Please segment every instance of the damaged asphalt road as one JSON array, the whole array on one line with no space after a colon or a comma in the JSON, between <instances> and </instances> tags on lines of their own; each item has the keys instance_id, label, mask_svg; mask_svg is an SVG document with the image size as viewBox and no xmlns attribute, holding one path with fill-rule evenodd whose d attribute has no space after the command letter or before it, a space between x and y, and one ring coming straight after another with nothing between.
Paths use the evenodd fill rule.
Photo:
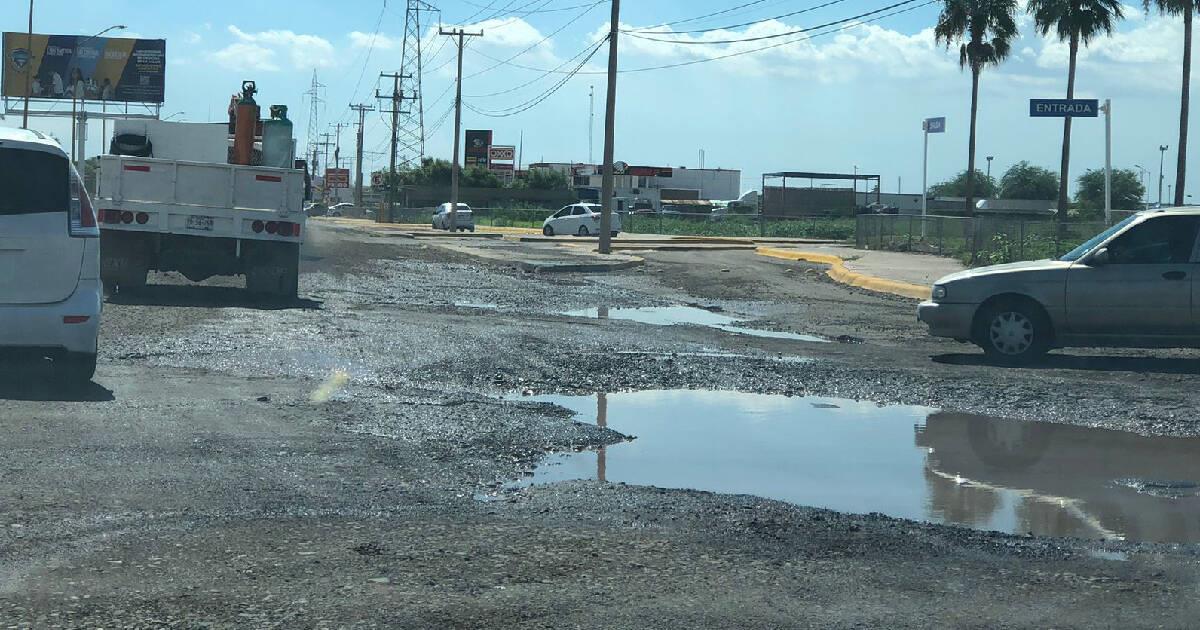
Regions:
<instances>
[{"instance_id":1,"label":"damaged asphalt road","mask_svg":"<svg viewBox=\"0 0 1200 630\"><path fill-rule=\"evenodd\" d=\"M370 237L313 224L303 253L302 301L289 306L248 301L235 279L190 286L163 275L143 294L106 304L99 373L92 388L66 393L38 383L36 374L11 377L0 389L0 627L701 627L1188 627L1198 615L1196 546L1013 536L867 515L850 515L756 498L581 481L511 490L506 485L528 473L544 454L617 444L627 436L518 395L693 388L861 399L1170 436L1200 436L1196 415L1198 359L1188 352L1070 351L1038 369L1014 370L985 366L971 348L925 337L910 303L837 286L815 268L733 252L645 254L645 267L606 275L540 275L480 262L426 243ZM653 327L629 321L582 319L561 314L578 308L687 305L749 318L756 328L819 335L835 342L813 343L743 336L696 326Z\"/></svg>"}]
</instances>

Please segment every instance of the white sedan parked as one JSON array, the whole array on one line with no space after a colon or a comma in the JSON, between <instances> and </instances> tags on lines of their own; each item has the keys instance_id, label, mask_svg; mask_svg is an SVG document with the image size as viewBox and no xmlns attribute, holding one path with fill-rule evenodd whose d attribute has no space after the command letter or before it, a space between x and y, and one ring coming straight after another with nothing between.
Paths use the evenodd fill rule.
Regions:
<instances>
[{"instance_id":1,"label":"white sedan parked","mask_svg":"<svg viewBox=\"0 0 1200 630\"><path fill-rule=\"evenodd\" d=\"M568 234L580 236L598 235L600 231L600 223L602 207L598 204L578 203L564 207L543 222L543 235L548 236L554 236L558 234ZM619 213L612 214L611 235L615 237L620 233L621 226Z\"/></svg>"},{"instance_id":2,"label":"white sedan parked","mask_svg":"<svg viewBox=\"0 0 1200 630\"><path fill-rule=\"evenodd\" d=\"M49 137L34 131L0 127L0 327L0 355L52 361L55 372L63 381L88 382L95 373L102 295L99 267L99 232L96 215L79 176L63 150Z\"/></svg>"}]
</instances>

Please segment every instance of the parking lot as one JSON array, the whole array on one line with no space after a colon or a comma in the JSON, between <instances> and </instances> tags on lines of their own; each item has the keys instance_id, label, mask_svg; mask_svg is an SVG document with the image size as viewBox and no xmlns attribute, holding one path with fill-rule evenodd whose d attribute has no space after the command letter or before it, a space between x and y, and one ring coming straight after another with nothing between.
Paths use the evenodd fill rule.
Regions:
<instances>
[{"instance_id":1,"label":"parking lot","mask_svg":"<svg viewBox=\"0 0 1200 630\"><path fill-rule=\"evenodd\" d=\"M1033 368L992 367L975 348L929 337L915 318L915 300L839 285L817 264L766 257L746 248L650 248L620 252L641 262L606 272L527 268L522 260L560 266L588 257L550 243L473 238L390 238L322 218L308 224L298 302L252 300L234 278L192 285L173 275L155 275L146 290L106 302L95 383L65 392L32 372L12 374L0 390L5 455L0 459L0 619L12 627L343 627L782 627L1006 627L1189 626L1197 616L1196 492L1183 482L1200 429L1195 385L1200 362L1191 351L1068 350ZM1042 483L1070 475L1089 455L1061 449L1103 438L1126 450L1149 449L1135 469L1091 471L1075 485ZM796 465L793 478L765 480L750 474L756 457ZM883 499L918 492L909 504Z\"/></svg>"}]
</instances>

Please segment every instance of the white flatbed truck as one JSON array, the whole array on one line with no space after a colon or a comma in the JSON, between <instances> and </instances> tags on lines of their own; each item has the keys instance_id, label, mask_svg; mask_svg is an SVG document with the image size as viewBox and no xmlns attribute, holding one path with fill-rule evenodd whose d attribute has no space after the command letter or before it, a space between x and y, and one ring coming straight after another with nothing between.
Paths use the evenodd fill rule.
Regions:
<instances>
[{"instance_id":1,"label":"white flatbed truck","mask_svg":"<svg viewBox=\"0 0 1200 630\"><path fill-rule=\"evenodd\" d=\"M96 206L101 229L101 278L109 294L135 291L145 286L148 271L176 271L195 283L216 276L244 275L249 292L290 299L297 296L300 248L305 234L305 170L229 164L216 161L215 155L224 155L227 142L223 124L207 134L213 146L195 152L212 161L107 155L101 156ZM158 141L154 146L167 145L170 156L186 153L191 142L182 142L180 148L169 148L171 143ZM158 126L188 124L153 122ZM171 137L160 129L159 138Z\"/></svg>"}]
</instances>

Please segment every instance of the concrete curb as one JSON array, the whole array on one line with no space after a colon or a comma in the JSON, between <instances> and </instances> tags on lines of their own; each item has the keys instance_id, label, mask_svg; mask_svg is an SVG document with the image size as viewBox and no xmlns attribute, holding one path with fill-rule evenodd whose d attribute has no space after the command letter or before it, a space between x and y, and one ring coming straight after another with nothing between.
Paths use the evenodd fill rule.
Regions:
<instances>
[{"instance_id":1,"label":"concrete curb","mask_svg":"<svg viewBox=\"0 0 1200 630\"><path fill-rule=\"evenodd\" d=\"M828 276L836 282L877 292L918 300L928 300L932 292L929 287L857 273L846 268L844 259L834 255L764 247L760 247L755 251L759 255L787 260L803 261L829 265Z\"/></svg>"}]
</instances>

